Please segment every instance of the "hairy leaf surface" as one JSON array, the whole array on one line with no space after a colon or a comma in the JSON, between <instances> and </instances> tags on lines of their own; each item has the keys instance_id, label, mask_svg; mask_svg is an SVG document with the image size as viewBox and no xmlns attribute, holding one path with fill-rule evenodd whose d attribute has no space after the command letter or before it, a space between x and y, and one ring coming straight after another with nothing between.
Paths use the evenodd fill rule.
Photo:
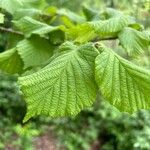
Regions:
<instances>
[{"instance_id":1,"label":"hairy leaf surface","mask_svg":"<svg viewBox=\"0 0 150 150\"><path fill-rule=\"evenodd\" d=\"M94 80L94 60L98 53L96 49L94 48L92 44L87 44L80 47L75 46L71 43L67 43L63 49L62 54L52 60L49 65L44 68L40 71L31 75L19 78L19 83L27 104L27 113L25 117L24 121L26 121L30 118L36 115L43 114L48 115L52 117L61 117L69 115L75 115L79 113L83 108L88 107L92 105L96 97L97 87Z\"/></svg>"},{"instance_id":2,"label":"hairy leaf surface","mask_svg":"<svg viewBox=\"0 0 150 150\"><path fill-rule=\"evenodd\" d=\"M148 35L143 32L138 31L134 29L127 27L123 29L123 32L122 30L120 34L119 32L119 39L121 44L129 54L130 55L136 55L140 54L144 52L144 50L148 50L148 45L149 47L150 40L148 36Z\"/></svg>"},{"instance_id":3,"label":"hairy leaf surface","mask_svg":"<svg viewBox=\"0 0 150 150\"><path fill-rule=\"evenodd\" d=\"M20 8L22 9L17 9L15 13L14 14L14 19L17 20L18 20L26 16L31 17L35 19L39 19L39 18L42 13L42 11L34 8Z\"/></svg>"},{"instance_id":4,"label":"hairy leaf surface","mask_svg":"<svg viewBox=\"0 0 150 150\"><path fill-rule=\"evenodd\" d=\"M62 26L55 26L57 27L51 26L36 20L29 17L25 17L23 18L18 21L14 21L15 25L28 37L32 35L33 34L37 34L41 36L45 36L44 35L54 31L61 30L62 28Z\"/></svg>"},{"instance_id":5,"label":"hairy leaf surface","mask_svg":"<svg viewBox=\"0 0 150 150\"><path fill-rule=\"evenodd\" d=\"M115 54L111 49L105 48L104 48L102 53L97 57L95 62L96 64L96 80L99 87L102 93L109 102L116 107L121 111L129 112L132 113L140 109L149 109L150 107L150 71L142 69L142 68L137 66Z\"/></svg>"},{"instance_id":6,"label":"hairy leaf surface","mask_svg":"<svg viewBox=\"0 0 150 150\"><path fill-rule=\"evenodd\" d=\"M122 29L128 25L128 18L127 18L123 16L117 16L119 17L114 17L107 20L99 21L95 21L89 22L79 25L78 26L71 29L70 30L69 32L72 37L76 39L76 41L81 43L84 42L88 41L96 37L97 35L100 39L101 38L112 36L116 36L116 34L122 30Z\"/></svg>"},{"instance_id":7,"label":"hairy leaf surface","mask_svg":"<svg viewBox=\"0 0 150 150\"><path fill-rule=\"evenodd\" d=\"M29 39L25 39L17 44L17 48L18 52L20 55L24 63L24 68L32 67L42 65L44 63L52 56L54 47L50 45L48 41L46 39L38 37L39 36L33 36Z\"/></svg>"}]
</instances>

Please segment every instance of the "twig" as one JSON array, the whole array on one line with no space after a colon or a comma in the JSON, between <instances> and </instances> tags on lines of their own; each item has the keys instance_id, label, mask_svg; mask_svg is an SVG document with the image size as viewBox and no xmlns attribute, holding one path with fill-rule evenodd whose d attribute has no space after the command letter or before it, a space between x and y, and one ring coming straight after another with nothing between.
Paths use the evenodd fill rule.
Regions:
<instances>
[{"instance_id":1,"label":"twig","mask_svg":"<svg viewBox=\"0 0 150 150\"><path fill-rule=\"evenodd\" d=\"M102 38L98 39L101 41L108 40L115 40L119 37L107 37L106 38Z\"/></svg>"},{"instance_id":2,"label":"twig","mask_svg":"<svg viewBox=\"0 0 150 150\"><path fill-rule=\"evenodd\" d=\"M0 32L6 32L18 35L23 36L24 34L22 32L16 31L10 28L0 27Z\"/></svg>"},{"instance_id":3,"label":"twig","mask_svg":"<svg viewBox=\"0 0 150 150\"><path fill-rule=\"evenodd\" d=\"M114 40L118 39L117 35L116 37L110 37L100 38L98 37L92 40L92 42L104 41L107 40L105 41L110 40Z\"/></svg>"}]
</instances>

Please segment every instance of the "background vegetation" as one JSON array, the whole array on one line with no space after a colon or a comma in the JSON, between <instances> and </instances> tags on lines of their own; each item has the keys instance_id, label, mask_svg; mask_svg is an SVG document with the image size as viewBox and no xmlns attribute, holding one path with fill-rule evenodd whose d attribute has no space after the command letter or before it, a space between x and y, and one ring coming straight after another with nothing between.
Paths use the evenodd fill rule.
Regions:
<instances>
[{"instance_id":1,"label":"background vegetation","mask_svg":"<svg viewBox=\"0 0 150 150\"><path fill-rule=\"evenodd\" d=\"M11 76L4 73L0 71L0 150L30 150L34 149L51 150L61 149L76 150L100 150L98 149L107 150L150 150L150 111L146 111L142 110L132 115L121 113L107 103L103 101L102 96L97 99L101 99L101 103L95 103L94 107L83 111L77 117L73 118L68 117L61 119L55 119L45 118L44 116L36 118L31 120L25 124L22 123L22 119L25 114L26 107L22 96L16 84L17 76ZM72 10L75 12L81 13L82 8L83 4L90 7L93 10L105 7L112 7L118 9L120 9L126 13L132 15L148 29L150 24L150 1L146 0L134 0L136 1L125 0L121 2L120 0L84 0L81 4L81 0L77 0L72 2L69 0L59 0L55 1L51 0L46 1L51 5L60 8L64 7ZM0 52L5 51L9 47L12 36L8 33L0 32ZM150 68L150 53L142 56L139 61L148 68ZM11 15L5 11L6 20L4 26L7 27L11 27ZM17 39L20 37L16 37L16 41Z\"/></svg>"}]
</instances>

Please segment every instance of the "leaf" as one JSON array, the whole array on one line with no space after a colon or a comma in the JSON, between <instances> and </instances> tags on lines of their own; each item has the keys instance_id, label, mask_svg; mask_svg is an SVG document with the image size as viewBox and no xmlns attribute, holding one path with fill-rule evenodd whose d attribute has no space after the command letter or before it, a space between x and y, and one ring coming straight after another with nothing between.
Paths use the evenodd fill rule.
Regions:
<instances>
[{"instance_id":1,"label":"leaf","mask_svg":"<svg viewBox=\"0 0 150 150\"><path fill-rule=\"evenodd\" d=\"M88 44L78 47L69 42L64 45L61 55L51 60L50 64L44 68L42 70L28 76L22 77L19 78L19 84L24 95L27 105L27 113L24 119L24 122L36 115L45 114L43 115L48 115L51 117L61 117L71 115L75 115L79 113L83 108L91 106L95 100L96 97L97 87L94 80L94 62L95 58L98 54L96 49L94 48L92 44Z\"/></svg>"},{"instance_id":2,"label":"leaf","mask_svg":"<svg viewBox=\"0 0 150 150\"><path fill-rule=\"evenodd\" d=\"M11 49L15 47L16 47L17 43L25 38L23 37L25 36L21 36L17 34L7 33L7 49Z\"/></svg>"},{"instance_id":3,"label":"leaf","mask_svg":"<svg viewBox=\"0 0 150 150\"><path fill-rule=\"evenodd\" d=\"M0 8L3 8L4 9L13 15L14 15L14 14L18 9L19 7L19 9L23 8L23 9L27 8L31 8L44 9L47 5L45 1L46 0L0 0Z\"/></svg>"},{"instance_id":4,"label":"leaf","mask_svg":"<svg viewBox=\"0 0 150 150\"><path fill-rule=\"evenodd\" d=\"M19 55L18 54L16 49L14 47L13 49L5 51L6 52L0 53L0 70L4 71L5 72L13 74L17 73L21 74L19 73L22 73L23 69L22 70L23 66L23 63Z\"/></svg>"},{"instance_id":5,"label":"leaf","mask_svg":"<svg viewBox=\"0 0 150 150\"><path fill-rule=\"evenodd\" d=\"M85 23L73 28L69 30L69 34L74 38L76 39L76 41L81 43L84 42L88 41L96 37L97 36L101 38L103 38L111 36L116 36L122 29L128 25L128 18L127 18L123 16L118 16L120 17L114 17L107 20L101 21L94 21Z\"/></svg>"},{"instance_id":6,"label":"leaf","mask_svg":"<svg viewBox=\"0 0 150 150\"><path fill-rule=\"evenodd\" d=\"M109 20L99 21L91 22L90 25L94 29L96 33L102 36L110 36L115 34L119 32L125 27L128 25L128 19L126 17L122 16L118 17L116 17L108 19Z\"/></svg>"},{"instance_id":7,"label":"leaf","mask_svg":"<svg viewBox=\"0 0 150 150\"><path fill-rule=\"evenodd\" d=\"M26 16L31 17L35 19L39 19L39 18L42 13L42 11L38 9L32 8L23 8L16 10L16 12L14 14L14 19L17 20L18 20Z\"/></svg>"},{"instance_id":8,"label":"leaf","mask_svg":"<svg viewBox=\"0 0 150 150\"><path fill-rule=\"evenodd\" d=\"M149 38L150 40L150 29L147 29L143 31L145 35L146 34Z\"/></svg>"},{"instance_id":9,"label":"leaf","mask_svg":"<svg viewBox=\"0 0 150 150\"><path fill-rule=\"evenodd\" d=\"M0 0L0 8L2 8L9 12L9 13L13 14L18 8L22 7L22 4L20 0Z\"/></svg>"},{"instance_id":10,"label":"leaf","mask_svg":"<svg viewBox=\"0 0 150 150\"><path fill-rule=\"evenodd\" d=\"M126 17L121 11L111 8L107 8L100 14L103 15L106 19L110 19L110 18L123 16Z\"/></svg>"},{"instance_id":11,"label":"leaf","mask_svg":"<svg viewBox=\"0 0 150 150\"><path fill-rule=\"evenodd\" d=\"M56 31L52 31L50 34L50 39L49 40L51 44L57 45L62 44L65 40L65 33L63 31L59 30L54 30Z\"/></svg>"},{"instance_id":12,"label":"leaf","mask_svg":"<svg viewBox=\"0 0 150 150\"><path fill-rule=\"evenodd\" d=\"M100 13L99 12L95 10L90 8L91 7L87 7L85 4L82 8L83 8L83 12L86 17L87 21L91 21L98 17Z\"/></svg>"},{"instance_id":13,"label":"leaf","mask_svg":"<svg viewBox=\"0 0 150 150\"><path fill-rule=\"evenodd\" d=\"M77 42L82 43L89 41L95 38L97 35L94 31L94 30L89 24L85 23L86 24L79 25L70 29L69 31L68 29L68 36Z\"/></svg>"},{"instance_id":14,"label":"leaf","mask_svg":"<svg viewBox=\"0 0 150 150\"><path fill-rule=\"evenodd\" d=\"M119 39L121 44L125 49L128 53L128 54L132 56L132 55L134 56L140 54L144 52L144 50L148 50L148 48L150 40L148 36L148 35L143 32L138 31L134 29L127 27L125 28L120 32L118 36L119 36Z\"/></svg>"},{"instance_id":15,"label":"leaf","mask_svg":"<svg viewBox=\"0 0 150 150\"><path fill-rule=\"evenodd\" d=\"M130 24L129 23L129 27L130 27L136 30L140 30L139 31L144 29L144 26L138 23L134 22Z\"/></svg>"},{"instance_id":16,"label":"leaf","mask_svg":"<svg viewBox=\"0 0 150 150\"><path fill-rule=\"evenodd\" d=\"M66 26L64 27L71 28L75 26L74 22L72 22L69 18L65 16L61 16L60 20L63 24L64 25ZM55 21L57 21L56 19Z\"/></svg>"},{"instance_id":17,"label":"leaf","mask_svg":"<svg viewBox=\"0 0 150 150\"><path fill-rule=\"evenodd\" d=\"M17 44L17 48L18 52L22 59L24 63L24 69L28 68L29 67L39 66L43 64L52 56L54 48L54 46L51 46L47 40L43 38L41 38L37 36L33 36L29 39L25 39L20 42Z\"/></svg>"},{"instance_id":18,"label":"leaf","mask_svg":"<svg viewBox=\"0 0 150 150\"><path fill-rule=\"evenodd\" d=\"M41 22L36 20L29 17L25 17L23 18L18 21L14 21L14 23L16 26L17 27L28 37L29 37L33 34L38 34L36 35L44 36L49 33L53 31L55 31L62 30L62 26L60 26L54 27Z\"/></svg>"},{"instance_id":19,"label":"leaf","mask_svg":"<svg viewBox=\"0 0 150 150\"><path fill-rule=\"evenodd\" d=\"M42 10L46 8L48 5L45 0L18 0L21 1L24 7L22 8L34 8Z\"/></svg>"},{"instance_id":20,"label":"leaf","mask_svg":"<svg viewBox=\"0 0 150 150\"><path fill-rule=\"evenodd\" d=\"M68 18L72 21L76 23L81 23L85 22L85 18L81 16L80 16L73 12L69 10L65 9L58 9L57 12L58 15L67 17Z\"/></svg>"},{"instance_id":21,"label":"leaf","mask_svg":"<svg viewBox=\"0 0 150 150\"><path fill-rule=\"evenodd\" d=\"M4 14L0 13L0 24L3 24L4 22Z\"/></svg>"},{"instance_id":22,"label":"leaf","mask_svg":"<svg viewBox=\"0 0 150 150\"><path fill-rule=\"evenodd\" d=\"M102 93L106 99L107 100L121 111L132 113L140 109L150 109L150 71L148 70L143 69L122 58L113 52L112 51L112 50L108 48L104 48L100 50L103 51L97 57L95 61L95 73L97 83Z\"/></svg>"}]
</instances>

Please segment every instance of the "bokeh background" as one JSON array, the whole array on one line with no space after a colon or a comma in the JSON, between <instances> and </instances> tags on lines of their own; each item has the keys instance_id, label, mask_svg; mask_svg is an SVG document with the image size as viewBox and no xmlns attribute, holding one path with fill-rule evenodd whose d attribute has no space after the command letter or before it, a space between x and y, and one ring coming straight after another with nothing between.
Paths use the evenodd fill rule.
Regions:
<instances>
[{"instance_id":1,"label":"bokeh background","mask_svg":"<svg viewBox=\"0 0 150 150\"><path fill-rule=\"evenodd\" d=\"M22 120L25 114L26 106L22 96L16 83L17 79L17 75L10 75L0 72L0 150L150 150L150 111L142 110L132 115L121 113L113 107L102 99L104 98L100 96L96 98L101 100L96 102L95 102L94 106L81 112L79 115L74 118L69 117L57 119L53 119L46 117L42 116L34 118L25 124L22 123ZM90 6L90 9L101 9L107 7L111 7L122 11L127 14L134 16L138 22L142 23L148 30L150 26L150 0L78 0L46 0L51 6L55 6L59 8L66 8L77 13L81 14L82 12L83 5ZM9 35L4 33L0 33L0 52L5 51L7 46L8 42ZM149 53L141 57L140 61L145 67L150 68L150 55ZM6 13L5 27L10 27L11 25L10 21L12 16Z\"/></svg>"}]
</instances>

